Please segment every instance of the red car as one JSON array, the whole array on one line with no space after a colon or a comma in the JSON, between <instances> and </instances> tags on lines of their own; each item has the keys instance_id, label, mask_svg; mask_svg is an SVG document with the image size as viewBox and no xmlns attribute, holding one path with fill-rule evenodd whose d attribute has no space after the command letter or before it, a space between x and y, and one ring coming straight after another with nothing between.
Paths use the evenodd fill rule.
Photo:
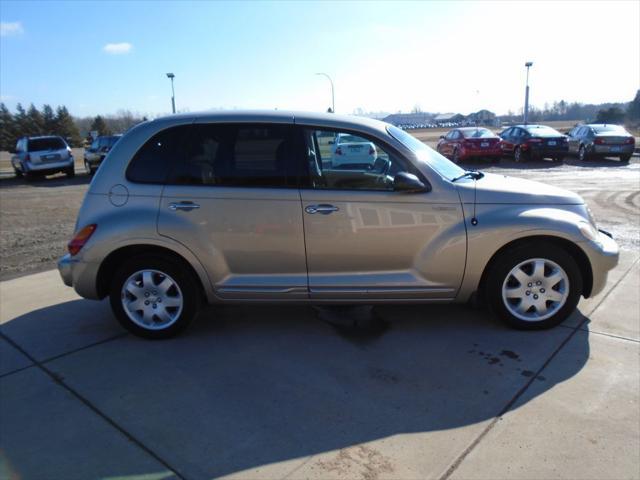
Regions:
<instances>
[{"instance_id":1,"label":"red car","mask_svg":"<svg viewBox=\"0 0 640 480\"><path fill-rule=\"evenodd\" d=\"M457 163L461 161L473 158L488 158L495 162L499 161L502 154L500 143L502 139L486 128L474 127L466 127L464 128L457 128L450 131L445 135L440 137L437 147L438 152Z\"/></svg>"}]
</instances>

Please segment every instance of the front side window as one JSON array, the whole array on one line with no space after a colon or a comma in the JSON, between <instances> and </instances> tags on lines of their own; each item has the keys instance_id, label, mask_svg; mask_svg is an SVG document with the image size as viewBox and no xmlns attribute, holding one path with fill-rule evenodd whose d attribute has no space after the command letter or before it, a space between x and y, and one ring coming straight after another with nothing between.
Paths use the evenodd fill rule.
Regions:
<instances>
[{"instance_id":1,"label":"front side window","mask_svg":"<svg viewBox=\"0 0 640 480\"><path fill-rule=\"evenodd\" d=\"M203 124L194 126L184 149L184 155L169 175L168 183L174 184L193 185L257 187L292 187L294 182L289 179L288 170L291 156L290 127L283 125L247 125Z\"/></svg>"},{"instance_id":2,"label":"front side window","mask_svg":"<svg viewBox=\"0 0 640 480\"><path fill-rule=\"evenodd\" d=\"M392 191L394 178L398 172L407 171L414 173L406 163L379 142L357 135L308 128L304 130L304 137L306 160L308 167L310 186L316 189L366 190L379 191Z\"/></svg>"}]
</instances>

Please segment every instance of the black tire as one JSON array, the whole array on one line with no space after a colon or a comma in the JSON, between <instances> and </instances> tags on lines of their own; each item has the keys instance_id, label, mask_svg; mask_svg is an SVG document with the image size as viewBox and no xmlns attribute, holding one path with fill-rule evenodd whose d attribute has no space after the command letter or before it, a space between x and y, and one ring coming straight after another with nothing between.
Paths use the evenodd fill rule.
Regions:
<instances>
[{"instance_id":1,"label":"black tire","mask_svg":"<svg viewBox=\"0 0 640 480\"><path fill-rule=\"evenodd\" d=\"M630 153L629 155L626 155L620 156L620 161L623 163L628 163L630 161L631 157Z\"/></svg>"},{"instance_id":2,"label":"black tire","mask_svg":"<svg viewBox=\"0 0 640 480\"><path fill-rule=\"evenodd\" d=\"M94 169L92 168L90 163L85 160L84 164L86 173L91 176L92 175L94 174Z\"/></svg>"},{"instance_id":3,"label":"black tire","mask_svg":"<svg viewBox=\"0 0 640 480\"><path fill-rule=\"evenodd\" d=\"M23 172L20 170L14 168L14 171L16 178L20 178L23 177Z\"/></svg>"},{"instance_id":4,"label":"black tire","mask_svg":"<svg viewBox=\"0 0 640 480\"><path fill-rule=\"evenodd\" d=\"M110 290L110 299L111 307L119 323L130 332L139 337L150 339L164 339L176 336L187 327L199 311L201 303L201 292L199 282L188 268L179 262L165 257L154 255L142 255L127 260L116 272L112 279ZM122 303L123 287L125 283L132 275L142 270L154 270L168 276L177 284L182 295L182 310L176 320L165 328L155 329L145 328L133 321L125 311Z\"/></svg>"},{"instance_id":5,"label":"black tire","mask_svg":"<svg viewBox=\"0 0 640 480\"><path fill-rule=\"evenodd\" d=\"M72 166L65 170L64 172L68 178L72 178L75 177L75 170L73 164Z\"/></svg>"},{"instance_id":6,"label":"black tire","mask_svg":"<svg viewBox=\"0 0 640 480\"><path fill-rule=\"evenodd\" d=\"M492 312L513 328L524 330L534 330L551 328L561 323L575 310L583 289L583 283L581 273L573 257L560 247L547 242L526 243L504 252L493 260L487 273L484 288L487 304ZM564 303L551 317L541 320L534 321L521 319L512 314L507 307L502 297L502 288L510 272L519 264L530 259L541 259L553 261L564 270L568 279L568 293Z\"/></svg>"},{"instance_id":7,"label":"black tire","mask_svg":"<svg viewBox=\"0 0 640 480\"><path fill-rule=\"evenodd\" d=\"M581 145L579 149L578 156L579 160L585 162L590 160L591 158L585 146Z\"/></svg>"},{"instance_id":8,"label":"black tire","mask_svg":"<svg viewBox=\"0 0 640 480\"><path fill-rule=\"evenodd\" d=\"M522 151L520 146L517 146L514 151L514 161L516 162L520 162L524 161L524 154Z\"/></svg>"},{"instance_id":9,"label":"black tire","mask_svg":"<svg viewBox=\"0 0 640 480\"><path fill-rule=\"evenodd\" d=\"M553 162L558 163L562 163L564 159L564 156L556 156L554 157L553 158Z\"/></svg>"}]
</instances>

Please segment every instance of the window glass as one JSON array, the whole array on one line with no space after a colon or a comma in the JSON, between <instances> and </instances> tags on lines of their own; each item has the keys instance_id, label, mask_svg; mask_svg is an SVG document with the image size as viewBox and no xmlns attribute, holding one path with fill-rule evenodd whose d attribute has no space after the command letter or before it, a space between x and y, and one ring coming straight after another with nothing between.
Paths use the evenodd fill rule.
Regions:
<instances>
[{"instance_id":1,"label":"window glass","mask_svg":"<svg viewBox=\"0 0 640 480\"><path fill-rule=\"evenodd\" d=\"M155 135L140 148L131 161L127 169L126 178L132 182L147 183L164 183L168 172L171 166L181 158L183 151L181 147L189 129L189 126L180 126L167 129L160 132Z\"/></svg>"},{"instance_id":2,"label":"window glass","mask_svg":"<svg viewBox=\"0 0 640 480\"><path fill-rule=\"evenodd\" d=\"M445 137L445 139L450 140L451 140L455 137L454 136L455 131L449 131Z\"/></svg>"},{"instance_id":3,"label":"window glass","mask_svg":"<svg viewBox=\"0 0 640 480\"><path fill-rule=\"evenodd\" d=\"M509 128L501 132L499 136L503 138L508 138L511 134L513 129L511 128Z\"/></svg>"},{"instance_id":4,"label":"window glass","mask_svg":"<svg viewBox=\"0 0 640 480\"><path fill-rule=\"evenodd\" d=\"M592 127L596 134L598 134L606 132L614 132L622 134L626 134L627 133L624 127L617 125L604 125L600 126L596 126Z\"/></svg>"},{"instance_id":5,"label":"window glass","mask_svg":"<svg viewBox=\"0 0 640 480\"><path fill-rule=\"evenodd\" d=\"M553 137L562 136L562 134L556 130L550 127L544 126L530 126L532 127L527 127L527 131L532 135L539 137Z\"/></svg>"},{"instance_id":6,"label":"window glass","mask_svg":"<svg viewBox=\"0 0 640 480\"><path fill-rule=\"evenodd\" d=\"M376 142L366 138L344 133L336 133L337 142L331 141L334 136L322 130L305 129L304 134L305 147L311 186L317 189L372 190L387 191L393 191L393 179L397 173L403 171L409 171L407 165ZM358 139L352 142L342 142L344 138Z\"/></svg>"},{"instance_id":7,"label":"window glass","mask_svg":"<svg viewBox=\"0 0 640 480\"><path fill-rule=\"evenodd\" d=\"M29 152L33 152L49 150L60 150L66 148L66 144L62 138L56 137L49 137L45 138L29 139L28 144Z\"/></svg>"},{"instance_id":8,"label":"window glass","mask_svg":"<svg viewBox=\"0 0 640 480\"><path fill-rule=\"evenodd\" d=\"M287 176L287 172L290 155L290 127L277 125L262 126L258 125L234 125L211 124L195 126L185 148L184 158L178 163L170 174L169 183L177 184L258 187L286 187L292 185Z\"/></svg>"},{"instance_id":9,"label":"window glass","mask_svg":"<svg viewBox=\"0 0 640 480\"><path fill-rule=\"evenodd\" d=\"M464 170L410 134L394 126L390 126L386 128L390 134L407 148L412 151L418 160L425 163L445 178L450 180L464 173Z\"/></svg>"},{"instance_id":10,"label":"window glass","mask_svg":"<svg viewBox=\"0 0 640 480\"><path fill-rule=\"evenodd\" d=\"M495 135L490 130L483 128L476 128L478 129L463 130L463 134L465 138L493 138Z\"/></svg>"}]
</instances>

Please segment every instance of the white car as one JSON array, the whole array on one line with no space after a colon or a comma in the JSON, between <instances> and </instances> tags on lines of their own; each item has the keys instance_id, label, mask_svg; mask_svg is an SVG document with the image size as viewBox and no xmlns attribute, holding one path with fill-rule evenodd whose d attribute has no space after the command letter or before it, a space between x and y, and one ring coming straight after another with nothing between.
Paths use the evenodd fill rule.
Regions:
<instances>
[{"instance_id":1,"label":"white car","mask_svg":"<svg viewBox=\"0 0 640 480\"><path fill-rule=\"evenodd\" d=\"M363 138L350 134L338 134L332 146L332 168L351 166L360 168L365 167L373 167L378 155L375 144Z\"/></svg>"}]
</instances>

